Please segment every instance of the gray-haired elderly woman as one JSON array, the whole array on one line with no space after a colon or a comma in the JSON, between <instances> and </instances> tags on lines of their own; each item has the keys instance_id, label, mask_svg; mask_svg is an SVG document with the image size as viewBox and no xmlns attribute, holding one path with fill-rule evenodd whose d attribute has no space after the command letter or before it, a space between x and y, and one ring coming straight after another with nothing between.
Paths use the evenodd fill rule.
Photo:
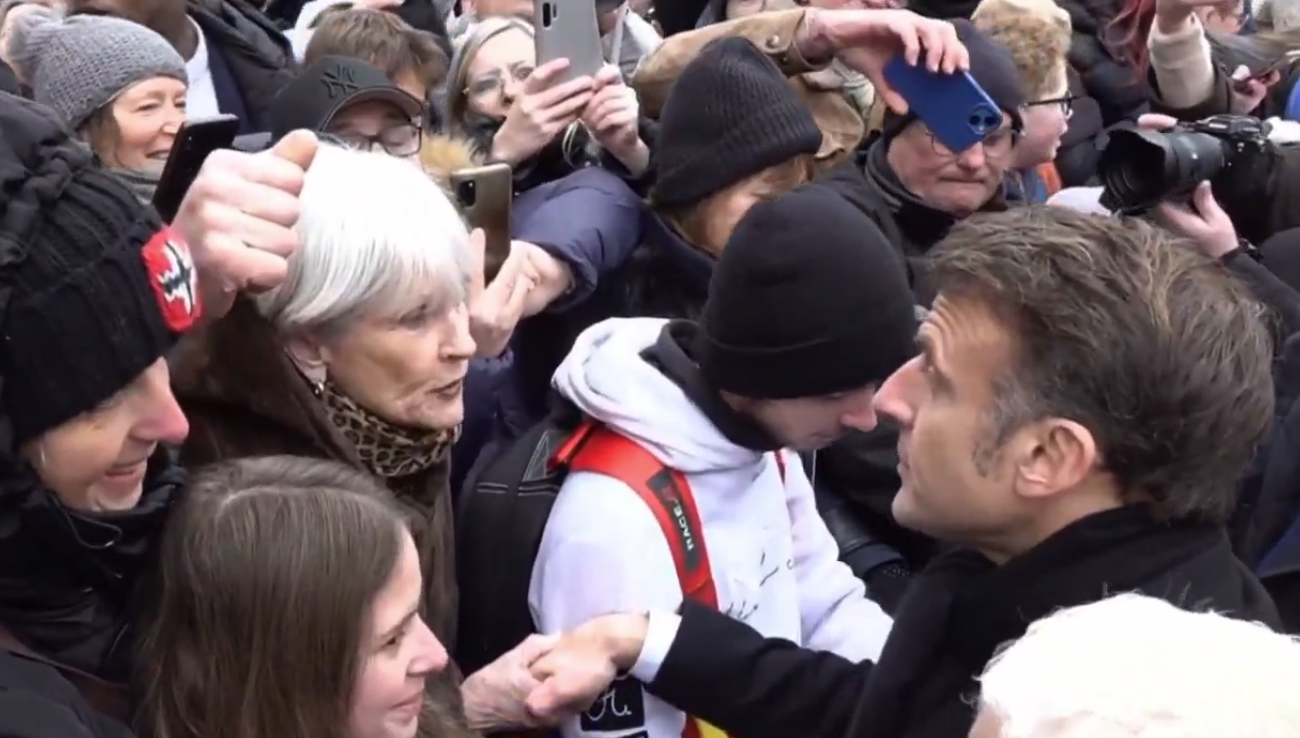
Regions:
<instances>
[{"instance_id":1,"label":"gray-haired elderly woman","mask_svg":"<svg viewBox=\"0 0 1300 738\"><path fill-rule=\"evenodd\" d=\"M150 200L181 123L185 121L188 77L184 60L165 38L147 27L118 18L84 15L65 18L55 9L23 6L22 15L15 20L5 47L17 74L30 88L34 100L52 109L82 141L90 146L104 166L112 170L146 201Z\"/></svg>"},{"instance_id":2,"label":"gray-haired elderly woman","mask_svg":"<svg viewBox=\"0 0 1300 738\"><path fill-rule=\"evenodd\" d=\"M467 298L481 271L482 240L473 239L444 191L417 168L387 155L326 146L317 153L301 195L300 242L282 286L249 300L239 301L226 317L205 329L175 362L173 389L192 426L181 457L189 467L234 458L283 454L339 460L380 478L409 512L424 575L426 622L449 650L455 646L457 606L451 498L448 479L450 449L464 415L463 384L476 350ZM468 733L458 693L448 680L432 679L429 686L447 714L438 736ZM499 728L486 714L499 712L483 689L485 680L471 676L464 686L465 713L475 728ZM504 275L528 291L527 276Z\"/></svg>"}]
</instances>

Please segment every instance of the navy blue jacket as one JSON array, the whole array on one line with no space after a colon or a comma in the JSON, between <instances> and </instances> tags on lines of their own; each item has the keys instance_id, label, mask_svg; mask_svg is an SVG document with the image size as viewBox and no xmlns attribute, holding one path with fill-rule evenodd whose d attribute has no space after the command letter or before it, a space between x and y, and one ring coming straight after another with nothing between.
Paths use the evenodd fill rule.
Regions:
<instances>
[{"instance_id":1,"label":"navy blue jacket","mask_svg":"<svg viewBox=\"0 0 1300 738\"><path fill-rule=\"evenodd\" d=\"M567 324L566 314L594 294L603 277L623 264L642 240L647 213L643 202L622 178L602 168L592 166L537 186L519 195L512 204L512 238L535 244L568 266L573 276L573 290L555 301L544 314L524 320L516 329L512 350L504 358L474 361L466 381L465 394L466 415L461 437L453 451L452 488L458 491L470 465L493 436L503 428L526 428L539 418L528 409L545 403L544 394L556 366L542 366L529 350L557 322ZM562 358L570 346L558 347Z\"/></svg>"}]
</instances>

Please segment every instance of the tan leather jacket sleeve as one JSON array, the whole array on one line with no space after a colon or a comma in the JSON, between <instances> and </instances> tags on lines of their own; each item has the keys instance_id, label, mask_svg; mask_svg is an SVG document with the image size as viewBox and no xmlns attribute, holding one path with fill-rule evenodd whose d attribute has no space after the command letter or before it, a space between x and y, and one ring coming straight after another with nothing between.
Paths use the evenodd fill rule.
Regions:
<instances>
[{"instance_id":1,"label":"tan leather jacket sleeve","mask_svg":"<svg viewBox=\"0 0 1300 738\"><path fill-rule=\"evenodd\" d=\"M704 46L715 39L730 36L738 36L748 39L774 61L787 77L818 70L824 66L811 65L800 56L794 44L796 32L803 20L805 12L802 8L761 13L670 36L653 53L642 60L632 78L632 84L638 95L643 113L652 118L658 117L671 86L685 65L696 56Z\"/></svg>"}]
</instances>

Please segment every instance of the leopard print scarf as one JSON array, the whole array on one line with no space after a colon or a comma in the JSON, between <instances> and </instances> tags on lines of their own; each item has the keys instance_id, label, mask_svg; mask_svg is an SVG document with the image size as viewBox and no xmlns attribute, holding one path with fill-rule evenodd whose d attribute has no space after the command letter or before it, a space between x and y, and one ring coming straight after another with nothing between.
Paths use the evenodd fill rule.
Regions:
<instances>
[{"instance_id":1,"label":"leopard print scarf","mask_svg":"<svg viewBox=\"0 0 1300 738\"><path fill-rule=\"evenodd\" d=\"M360 460L372 473L383 478L396 478L418 473L448 459L451 447L459 433L459 428L424 431L402 427L385 420L359 405L328 382L315 388L333 425L353 444Z\"/></svg>"}]
</instances>

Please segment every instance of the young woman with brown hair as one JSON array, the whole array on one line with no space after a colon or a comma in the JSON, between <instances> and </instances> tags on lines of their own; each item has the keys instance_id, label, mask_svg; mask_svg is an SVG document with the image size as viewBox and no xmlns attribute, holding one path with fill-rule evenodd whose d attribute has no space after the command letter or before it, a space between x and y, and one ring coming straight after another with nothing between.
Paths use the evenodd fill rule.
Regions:
<instances>
[{"instance_id":1,"label":"young woman with brown hair","mask_svg":"<svg viewBox=\"0 0 1300 738\"><path fill-rule=\"evenodd\" d=\"M421 616L423 587L419 558L405 518L389 492L371 476L337 462L291 457L264 457L212 465L194 478L163 537L137 662L138 696L137 730L152 738L207 738L213 736L252 738L397 738L441 734L439 719L425 695L425 679L447 668L448 654Z\"/></svg>"}]
</instances>

